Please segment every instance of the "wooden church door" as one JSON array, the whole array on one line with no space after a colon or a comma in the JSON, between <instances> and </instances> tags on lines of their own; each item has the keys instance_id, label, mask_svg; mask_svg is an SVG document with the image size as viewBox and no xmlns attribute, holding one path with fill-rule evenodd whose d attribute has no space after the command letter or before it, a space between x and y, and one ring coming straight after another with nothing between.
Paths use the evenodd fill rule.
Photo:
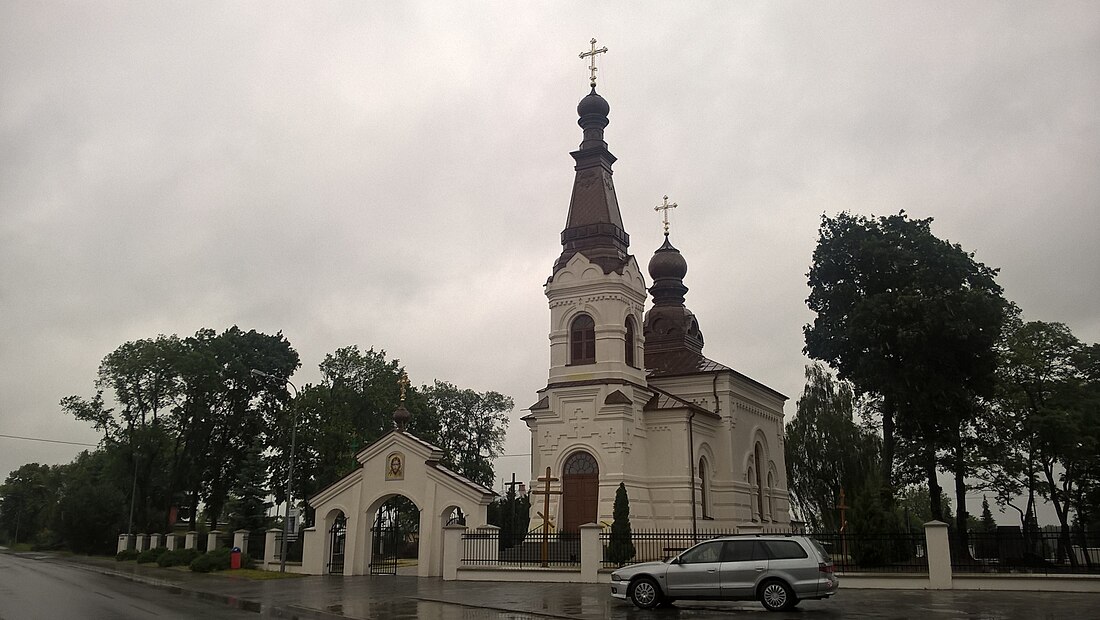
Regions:
<instances>
[{"instance_id":1,"label":"wooden church door","mask_svg":"<svg viewBox=\"0 0 1100 620\"><path fill-rule=\"evenodd\" d=\"M579 533L579 525L597 522L598 514L599 474L598 465L592 454L581 451L573 454L567 459L563 468L562 488L563 492L563 511L560 531L564 533Z\"/></svg>"}]
</instances>

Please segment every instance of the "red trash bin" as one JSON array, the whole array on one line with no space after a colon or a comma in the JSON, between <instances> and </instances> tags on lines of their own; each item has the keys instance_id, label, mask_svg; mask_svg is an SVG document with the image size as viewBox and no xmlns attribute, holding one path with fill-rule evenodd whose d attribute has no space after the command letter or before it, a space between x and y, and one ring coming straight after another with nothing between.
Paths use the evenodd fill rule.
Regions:
<instances>
[{"instance_id":1,"label":"red trash bin","mask_svg":"<svg viewBox=\"0 0 1100 620\"><path fill-rule=\"evenodd\" d=\"M241 569L241 549L238 547L233 547L231 551L231 569Z\"/></svg>"}]
</instances>

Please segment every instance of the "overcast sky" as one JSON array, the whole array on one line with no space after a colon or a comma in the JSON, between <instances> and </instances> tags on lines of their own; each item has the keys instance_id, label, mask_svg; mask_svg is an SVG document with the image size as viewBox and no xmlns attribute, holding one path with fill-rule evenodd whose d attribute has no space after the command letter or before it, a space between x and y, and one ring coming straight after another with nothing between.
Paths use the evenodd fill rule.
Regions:
<instances>
[{"instance_id":1,"label":"overcast sky","mask_svg":"<svg viewBox=\"0 0 1100 620\"><path fill-rule=\"evenodd\" d=\"M323 355L345 345L380 348L403 363L417 386L438 379L515 398L507 452L528 453L529 435L519 418L547 379L549 313L542 287L558 254L573 177L571 152L580 142L575 106L588 89L586 63L578 58L592 36L611 49L599 61L599 91L612 106L606 138L616 157L616 187L632 250L643 268L662 239L655 207L665 194L680 205L672 214L672 240L689 261L687 304L702 322L707 355L789 396L788 419L803 386L802 326L809 322L806 279L820 216L845 211L936 218L932 230L1001 270L1000 283L1029 319L1065 322L1083 341L1100 341L1100 9L1095 2L765 2L348 2L344 3L18 2L0 1L0 434L95 444L96 432L62 413L57 402L66 395L91 395L99 360L125 341L230 326L284 333L303 358L295 383L315 382ZM0 437L0 478L26 462L68 463L82 447ZM498 477L530 474L525 457L501 460Z\"/></svg>"}]
</instances>

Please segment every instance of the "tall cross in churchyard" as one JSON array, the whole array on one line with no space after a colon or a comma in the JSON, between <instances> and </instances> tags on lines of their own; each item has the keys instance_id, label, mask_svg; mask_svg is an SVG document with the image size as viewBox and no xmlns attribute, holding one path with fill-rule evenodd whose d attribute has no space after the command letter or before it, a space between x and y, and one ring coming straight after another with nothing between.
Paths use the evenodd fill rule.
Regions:
<instances>
[{"instance_id":1,"label":"tall cross in churchyard","mask_svg":"<svg viewBox=\"0 0 1100 620\"><path fill-rule=\"evenodd\" d=\"M847 523L846 518L846 511L849 507L846 505L845 496L845 490L841 486L839 493L839 498L836 507L839 511L839 529L841 540L841 552L844 558L848 558L847 541L845 537Z\"/></svg>"},{"instance_id":2,"label":"tall cross in churchyard","mask_svg":"<svg viewBox=\"0 0 1100 620\"><path fill-rule=\"evenodd\" d=\"M668 197L666 194L663 198L663 204L656 206L654 211L663 211L663 223L665 236L669 236L669 226L668 211L671 209L677 208L677 203L668 203Z\"/></svg>"},{"instance_id":3,"label":"tall cross in churchyard","mask_svg":"<svg viewBox=\"0 0 1100 620\"><path fill-rule=\"evenodd\" d=\"M558 490L552 491L550 488L550 482L556 482L560 479L551 476L551 468L548 466L543 477L537 478L537 482L544 483L544 489L537 490L533 490L531 494L539 494L544 495L544 510L536 514L542 518L542 533L541 556L542 567L548 567L549 550L549 530L552 524L549 516L550 498L551 495L562 495L562 491Z\"/></svg>"},{"instance_id":4,"label":"tall cross in churchyard","mask_svg":"<svg viewBox=\"0 0 1100 620\"><path fill-rule=\"evenodd\" d=\"M593 89L596 85L596 76L597 68L595 64L597 54L608 52L608 48L605 46L598 49L595 46L597 40L594 38L590 40L591 47L590 51L580 53L579 57L583 59L589 56L590 60L589 72L590 70L590 84Z\"/></svg>"}]
</instances>

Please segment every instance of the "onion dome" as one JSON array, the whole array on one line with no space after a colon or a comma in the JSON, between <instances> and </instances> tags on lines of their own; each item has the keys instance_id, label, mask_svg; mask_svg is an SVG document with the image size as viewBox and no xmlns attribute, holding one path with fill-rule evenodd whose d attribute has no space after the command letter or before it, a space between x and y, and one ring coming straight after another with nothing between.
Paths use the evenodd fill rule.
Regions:
<instances>
[{"instance_id":1,"label":"onion dome","mask_svg":"<svg viewBox=\"0 0 1100 620\"><path fill-rule=\"evenodd\" d=\"M680 355L701 356L703 336L695 315L684 305L687 288L682 281L687 273L687 261L671 243L666 232L664 244L651 257L648 268L654 284L649 289L654 305L646 314L644 322L645 351L647 367L661 368L667 355Z\"/></svg>"},{"instance_id":2,"label":"onion dome","mask_svg":"<svg viewBox=\"0 0 1100 620\"><path fill-rule=\"evenodd\" d=\"M407 424L412 415L405 407L402 401L395 410L393 414L393 418L398 430L404 432Z\"/></svg>"},{"instance_id":3,"label":"onion dome","mask_svg":"<svg viewBox=\"0 0 1100 620\"><path fill-rule=\"evenodd\" d=\"M596 115L606 117L610 110L608 102L596 92L594 86L591 92L580 101L577 108L578 115L582 118L588 115ZM579 121L579 124L584 124Z\"/></svg>"},{"instance_id":4,"label":"onion dome","mask_svg":"<svg viewBox=\"0 0 1100 620\"><path fill-rule=\"evenodd\" d=\"M651 278L655 281L663 279L673 279L682 281L687 273L687 263L679 250L672 246L666 234L664 243L655 253L649 262L648 269Z\"/></svg>"}]
</instances>

